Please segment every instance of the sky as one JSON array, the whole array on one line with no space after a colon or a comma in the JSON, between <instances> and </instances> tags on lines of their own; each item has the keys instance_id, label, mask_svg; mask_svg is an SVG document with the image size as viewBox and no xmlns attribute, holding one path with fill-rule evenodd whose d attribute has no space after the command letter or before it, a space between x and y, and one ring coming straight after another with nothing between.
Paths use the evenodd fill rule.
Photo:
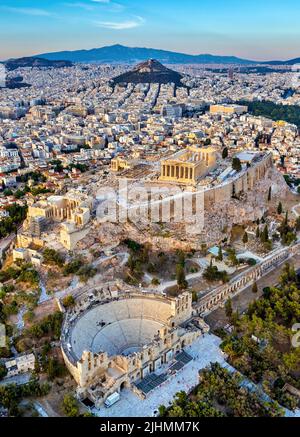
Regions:
<instances>
[{"instance_id":1,"label":"sky","mask_svg":"<svg viewBox=\"0 0 300 437\"><path fill-rule=\"evenodd\" d=\"M300 57L300 0L147 0L0 0L0 60L54 51L88 49L115 44L121 44L133 47L149 47L194 54L232 55L255 60L288 59Z\"/></svg>"}]
</instances>

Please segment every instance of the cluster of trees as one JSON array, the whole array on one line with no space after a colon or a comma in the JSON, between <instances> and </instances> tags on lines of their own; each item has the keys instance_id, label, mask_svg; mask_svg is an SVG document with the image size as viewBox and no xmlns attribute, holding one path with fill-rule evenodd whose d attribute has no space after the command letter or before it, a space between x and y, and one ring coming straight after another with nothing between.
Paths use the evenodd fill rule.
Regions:
<instances>
[{"instance_id":1,"label":"cluster of trees","mask_svg":"<svg viewBox=\"0 0 300 437\"><path fill-rule=\"evenodd\" d=\"M297 239L296 232L299 230L300 226L300 221L298 216L295 227L292 227L289 223L288 217L288 213L287 211L285 217L278 230L280 234L282 244L289 246L290 245Z\"/></svg>"},{"instance_id":2,"label":"cluster of trees","mask_svg":"<svg viewBox=\"0 0 300 437\"><path fill-rule=\"evenodd\" d=\"M6 217L0 220L0 238L4 238L10 234L17 231L19 225L25 220L27 213L27 206L22 206L15 204L9 206L5 209L9 212L9 217Z\"/></svg>"},{"instance_id":3,"label":"cluster of trees","mask_svg":"<svg viewBox=\"0 0 300 437\"><path fill-rule=\"evenodd\" d=\"M246 101L244 102L239 102L249 107L249 112L256 116L261 116L269 118L275 121L282 120L296 125L300 128L300 107L295 105L286 105L276 104L272 102L266 101L259 102L255 101L251 102Z\"/></svg>"},{"instance_id":4,"label":"cluster of trees","mask_svg":"<svg viewBox=\"0 0 300 437\"><path fill-rule=\"evenodd\" d=\"M24 335L33 338L40 339L44 337L49 337L52 341L59 340L61 333L61 329L63 318L63 316L61 312L58 311L49 315L39 322L33 325L24 332Z\"/></svg>"},{"instance_id":5,"label":"cluster of trees","mask_svg":"<svg viewBox=\"0 0 300 437\"><path fill-rule=\"evenodd\" d=\"M89 279L95 276L97 272L97 268L96 270L92 265L84 265L77 271L76 275L77 274L82 282L87 282L88 280Z\"/></svg>"},{"instance_id":6,"label":"cluster of trees","mask_svg":"<svg viewBox=\"0 0 300 437\"><path fill-rule=\"evenodd\" d=\"M47 180L46 176L39 172L32 171L34 172L30 172L23 175L17 176L17 182L26 183L30 180L32 180L36 183L43 183L47 181Z\"/></svg>"},{"instance_id":7,"label":"cluster of trees","mask_svg":"<svg viewBox=\"0 0 300 437\"><path fill-rule=\"evenodd\" d=\"M89 166L85 164L77 163L75 164L73 163L68 166L69 171L70 170L74 169L73 168L78 170L82 173L84 173L88 171L89 170Z\"/></svg>"},{"instance_id":8,"label":"cluster of trees","mask_svg":"<svg viewBox=\"0 0 300 437\"><path fill-rule=\"evenodd\" d=\"M63 271L64 275L77 274L79 270L83 267L84 263L83 259L79 257L76 257L76 258L69 262L70 263L65 264Z\"/></svg>"},{"instance_id":9,"label":"cluster of trees","mask_svg":"<svg viewBox=\"0 0 300 437\"><path fill-rule=\"evenodd\" d=\"M13 195L16 199L20 199L26 196L26 194L30 193L34 196L36 196L40 194L43 194L51 192L51 190L47 188L43 187L31 187L31 188L26 185L24 188L25 189L19 189L14 192L10 189L5 189L3 193L6 196L11 196Z\"/></svg>"},{"instance_id":10,"label":"cluster of trees","mask_svg":"<svg viewBox=\"0 0 300 437\"><path fill-rule=\"evenodd\" d=\"M207 266L203 274L203 276L206 280L211 281L221 281L224 283L228 282L229 281L229 277L227 272L225 271L219 271L217 266L214 266L211 259L210 265Z\"/></svg>"},{"instance_id":11,"label":"cluster of trees","mask_svg":"<svg viewBox=\"0 0 300 437\"><path fill-rule=\"evenodd\" d=\"M45 248L44 252L43 250L43 261L45 264L52 265L56 265L59 267L63 267L65 260L61 253L53 249L48 248Z\"/></svg>"},{"instance_id":12,"label":"cluster of trees","mask_svg":"<svg viewBox=\"0 0 300 437\"><path fill-rule=\"evenodd\" d=\"M21 270L17 280L17 282L24 282L33 286L37 286L39 283L39 275L37 271L30 266L24 266Z\"/></svg>"},{"instance_id":13,"label":"cluster of trees","mask_svg":"<svg viewBox=\"0 0 300 437\"><path fill-rule=\"evenodd\" d=\"M52 381L56 378L60 377L65 375L67 371L65 365L56 358L50 355L51 350L51 346L49 342L46 342L42 348L40 360L36 359L35 366L35 374L39 374L41 372L45 372L47 375L49 380Z\"/></svg>"},{"instance_id":14,"label":"cluster of trees","mask_svg":"<svg viewBox=\"0 0 300 437\"><path fill-rule=\"evenodd\" d=\"M129 271L125 279L127 283L134 285L138 285L142 279L144 274L144 270L143 266L149 264L149 258L150 246L146 244L144 245L129 239L127 239L122 242L130 249L130 255L127 264Z\"/></svg>"},{"instance_id":15,"label":"cluster of trees","mask_svg":"<svg viewBox=\"0 0 300 437\"><path fill-rule=\"evenodd\" d=\"M294 334L292 330L293 325L299 322L300 316L299 284L294 268L286 264L280 277L279 287L266 287L263 291L263 297L249 305L247 313L241 316L229 310L230 305L226 304L227 315L234 326L234 331L229 334L222 331L220 334L223 338L222 348L227 355L230 363L244 374L257 383L261 383L268 394L283 405L289 408L296 408L297 400L282 390L283 385L287 382L300 390L300 382L298 377L300 370L300 349L292 347L291 340ZM255 286L252 291L257 291Z\"/></svg>"},{"instance_id":16,"label":"cluster of trees","mask_svg":"<svg viewBox=\"0 0 300 437\"><path fill-rule=\"evenodd\" d=\"M89 278L93 277L97 273L97 269L96 269L91 266L93 265L85 264L83 259L80 257L76 257L68 263L64 265L63 270L64 275L67 276L71 274L74 275L78 275L81 281L86 282Z\"/></svg>"},{"instance_id":17,"label":"cluster of trees","mask_svg":"<svg viewBox=\"0 0 300 437\"><path fill-rule=\"evenodd\" d=\"M19 267L10 267L6 269L0 271L0 281L5 284L2 288L1 291L5 294L13 292L15 288L13 284L6 284L5 283L12 280L16 280L18 282L24 282L36 287L39 283L39 275L37 271L33 267L31 263L21 263Z\"/></svg>"},{"instance_id":18,"label":"cluster of trees","mask_svg":"<svg viewBox=\"0 0 300 437\"><path fill-rule=\"evenodd\" d=\"M51 159L50 164L55 172L60 173L64 170L63 164L61 160L57 159L53 160L52 161Z\"/></svg>"},{"instance_id":19,"label":"cluster of trees","mask_svg":"<svg viewBox=\"0 0 300 437\"><path fill-rule=\"evenodd\" d=\"M270 238L269 237L268 225L266 223L262 231L260 231L259 227L257 228L256 237L259 238L265 249L270 251L272 248L272 242Z\"/></svg>"},{"instance_id":20,"label":"cluster of trees","mask_svg":"<svg viewBox=\"0 0 300 437\"><path fill-rule=\"evenodd\" d=\"M265 402L255 393L250 392L250 390L242 387L242 377L236 373L231 373L218 363L213 363L200 373L200 383L189 396L184 392L177 393L175 399L169 408L162 406L159 409L160 415L164 417L220 417L224 416L243 417L267 417L282 416L283 412L276 402Z\"/></svg>"},{"instance_id":21,"label":"cluster of trees","mask_svg":"<svg viewBox=\"0 0 300 437\"><path fill-rule=\"evenodd\" d=\"M12 279L17 279L19 275L20 269L18 268L10 267L4 270L0 270L0 282L3 283L4 283Z\"/></svg>"},{"instance_id":22,"label":"cluster of trees","mask_svg":"<svg viewBox=\"0 0 300 437\"><path fill-rule=\"evenodd\" d=\"M28 383L24 385L14 385L16 384L0 386L0 405L8 410L9 416L20 416L20 411L18 407L19 404L23 398L32 397L30 396L39 397L45 396L49 393L50 389L49 383L41 384L36 380L34 379Z\"/></svg>"},{"instance_id":23,"label":"cluster of trees","mask_svg":"<svg viewBox=\"0 0 300 437\"><path fill-rule=\"evenodd\" d=\"M72 275L78 275L81 281L85 282L92 277L97 273L97 269L93 268L93 266L89 264L86 264L83 258L78 256L73 259L67 263L65 263L65 257L59 252L53 249L45 248L43 254L44 264L51 266L56 266L60 268L65 276Z\"/></svg>"}]
</instances>

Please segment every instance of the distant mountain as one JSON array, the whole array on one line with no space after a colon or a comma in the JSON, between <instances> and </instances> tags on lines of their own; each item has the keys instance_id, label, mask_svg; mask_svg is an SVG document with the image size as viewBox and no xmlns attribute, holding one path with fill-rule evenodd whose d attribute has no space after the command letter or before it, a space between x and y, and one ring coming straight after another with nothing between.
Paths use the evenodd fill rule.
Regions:
<instances>
[{"instance_id":1,"label":"distant mountain","mask_svg":"<svg viewBox=\"0 0 300 437\"><path fill-rule=\"evenodd\" d=\"M257 62L230 56L215 56L207 54L199 55L191 55L156 49L146 48L133 48L120 45L113 45L110 46L88 50L68 51L49 53L39 55L37 57L52 60L68 60L72 62L91 63L91 62L106 63L135 63L145 61L149 59L155 59L162 63L173 64L227 64L254 64Z\"/></svg>"},{"instance_id":2,"label":"distant mountain","mask_svg":"<svg viewBox=\"0 0 300 437\"><path fill-rule=\"evenodd\" d=\"M18 68L25 67L39 67L43 68L48 67L60 68L65 67L70 67L72 66L72 62L63 60L50 60L42 58L36 57L25 57L17 59L12 59L5 62L4 63L7 69L10 70L14 70Z\"/></svg>"},{"instance_id":3,"label":"distant mountain","mask_svg":"<svg viewBox=\"0 0 300 437\"><path fill-rule=\"evenodd\" d=\"M120 83L132 83L136 84L141 83L161 83L159 84L175 83L177 87L182 87L186 86L180 81L183 77L181 74L165 67L161 63L153 59L138 64L135 68L130 71L120 75L113 79L112 81L114 85Z\"/></svg>"},{"instance_id":4,"label":"distant mountain","mask_svg":"<svg viewBox=\"0 0 300 437\"><path fill-rule=\"evenodd\" d=\"M270 65L293 65L300 64L300 58L296 58L294 59L293 59L285 61L271 61L267 63Z\"/></svg>"},{"instance_id":5,"label":"distant mountain","mask_svg":"<svg viewBox=\"0 0 300 437\"><path fill-rule=\"evenodd\" d=\"M247 65L254 64L293 65L300 62L300 58L287 61L272 61L260 62L252 60L244 59L232 56L216 56L208 54L193 55L149 48L128 47L117 44L100 48L96 48L89 50L66 51L42 54L37 57L50 60L67 60L72 62L89 63L137 63L151 59L155 59L162 63L171 64L241 64Z\"/></svg>"}]
</instances>

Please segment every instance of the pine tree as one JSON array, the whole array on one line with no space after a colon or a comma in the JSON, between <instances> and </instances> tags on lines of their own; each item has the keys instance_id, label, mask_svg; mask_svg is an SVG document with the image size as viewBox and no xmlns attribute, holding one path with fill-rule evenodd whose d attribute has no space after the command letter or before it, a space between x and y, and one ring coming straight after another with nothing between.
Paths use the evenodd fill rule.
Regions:
<instances>
[{"instance_id":1,"label":"pine tree","mask_svg":"<svg viewBox=\"0 0 300 437\"><path fill-rule=\"evenodd\" d=\"M282 204L280 201L277 208L277 212L279 215L282 214L283 210Z\"/></svg>"},{"instance_id":2,"label":"pine tree","mask_svg":"<svg viewBox=\"0 0 300 437\"><path fill-rule=\"evenodd\" d=\"M221 261L223 261L223 255L222 248L223 247L219 246L218 256L218 260Z\"/></svg>"},{"instance_id":3,"label":"pine tree","mask_svg":"<svg viewBox=\"0 0 300 437\"><path fill-rule=\"evenodd\" d=\"M176 267L176 274L177 284L180 289L186 289L188 285L187 281L186 280L184 268L181 264L177 264Z\"/></svg>"},{"instance_id":4,"label":"pine tree","mask_svg":"<svg viewBox=\"0 0 300 437\"><path fill-rule=\"evenodd\" d=\"M264 243L268 242L269 238L268 230L268 226L266 224L264 228L264 229L261 235L261 241Z\"/></svg>"},{"instance_id":5,"label":"pine tree","mask_svg":"<svg viewBox=\"0 0 300 437\"><path fill-rule=\"evenodd\" d=\"M258 291L258 287L257 282L254 282L253 286L252 287L252 292L256 294Z\"/></svg>"},{"instance_id":6,"label":"pine tree","mask_svg":"<svg viewBox=\"0 0 300 437\"><path fill-rule=\"evenodd\" d=\"M260 230L259 226L257 226L256 233L256 238L260 238Z\"/></svg>"},{"instance_id":7,"label":"pine tree","mask_svg":"<svg viewBox=\"0 0 300 437\"><path fill-rule=\"evenodd\" d=\"M272 195L272 187L269 188L268 197L268 201L271 201Z\"/></svg>"},{"instance_id":8,"label":"pine tree","mask_svg":"<svg viewBox=\"0 0 300 437\"><path fill-rule=\"evenodd\" d=\"M225 306L225 311L226 317L230 319L233 313L232 302L231 298L230 298L226 301Z\"/></svg>"}]
</instances>

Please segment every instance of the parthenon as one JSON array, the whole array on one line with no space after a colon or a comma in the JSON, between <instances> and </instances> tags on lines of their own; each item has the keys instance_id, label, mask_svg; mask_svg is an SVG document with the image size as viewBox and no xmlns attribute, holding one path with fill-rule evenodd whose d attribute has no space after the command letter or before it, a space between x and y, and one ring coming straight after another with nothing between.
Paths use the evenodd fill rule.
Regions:
<instances>
[{"instance_id":1,"label":"parthenon","mask_svg":"<svg viewBox=\"0 0 300 437\"><path fill-rule=\"evenodd\" d=\"M196 184L199 178L206 176L208 173L216 167L216 152L214 148L210 147L205 147L189 146L185 150L178 152L171 157L161 160L161 173L160 180L165 181L174 181L186 184Z\"/></svg>"}]
</instances>

